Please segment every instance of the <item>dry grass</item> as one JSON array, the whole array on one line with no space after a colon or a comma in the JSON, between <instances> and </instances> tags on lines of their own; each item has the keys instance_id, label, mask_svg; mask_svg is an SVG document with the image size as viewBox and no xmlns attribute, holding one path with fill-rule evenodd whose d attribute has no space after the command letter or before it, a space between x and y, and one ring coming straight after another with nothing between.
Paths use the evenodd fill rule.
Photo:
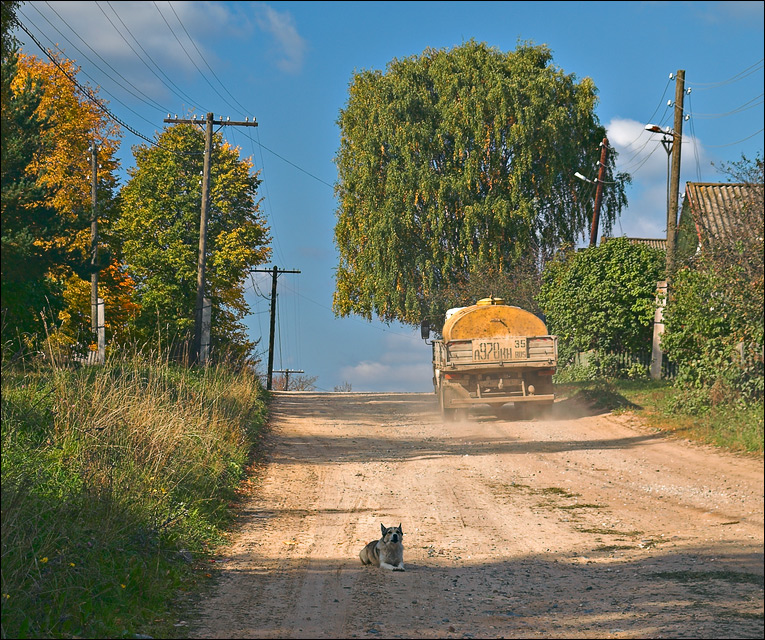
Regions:
<instances>
[{"instance_id":1,"label":"dry grass","mask_svg":"<svg viewBox=\"0 0 765 640\"><path fill-rule=\"evenodd\" d=\"M255 375L221 369L186 369L159 358L127 357L102 366L76 369L45 366L2 368L2 637L133 637L136 633L167 635L173 632L167 604L194 575L193 562L218 540L229 516L229 507L265 418L265 395Z\"/></svg>"}]
</instances>

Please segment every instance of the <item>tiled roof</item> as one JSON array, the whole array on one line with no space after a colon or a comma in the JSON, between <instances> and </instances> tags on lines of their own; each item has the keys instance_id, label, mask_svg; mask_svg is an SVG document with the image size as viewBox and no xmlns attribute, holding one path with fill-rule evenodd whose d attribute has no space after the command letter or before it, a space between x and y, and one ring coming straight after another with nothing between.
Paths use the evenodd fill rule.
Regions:
<instances>
[{"instance_id":1,"label":"tiled roof","mask_svg":"<svg viewBox=\"0 0 765 640\"><path fill-rule=\"evenodd\" d=\"M632 244L637 244L646 245L652 248L663 250L666 250L666 238L625 238ZM601 237L601 244L609 240L616 239L611 237Z\"/></svg>"},{"instance_id":2,"label":"tiled roof","mask_svg":"<svg viewBox=\"0 0 765 640\"><path fill-rule=\"evenodd\" d=\"M742 213L747 199L751 197L750 185L739 183L697 183L687 182L686 187L686 201L689 205L699 240L718 240L734 238L738 232L736 223L743 219Z\"/></svg>"}]
</instances>

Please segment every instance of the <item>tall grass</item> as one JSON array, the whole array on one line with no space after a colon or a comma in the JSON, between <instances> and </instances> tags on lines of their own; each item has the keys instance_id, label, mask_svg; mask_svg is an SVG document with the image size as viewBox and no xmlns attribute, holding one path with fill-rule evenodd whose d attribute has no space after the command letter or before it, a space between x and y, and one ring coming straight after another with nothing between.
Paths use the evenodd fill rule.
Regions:
<instances>
[{"instance_id":1,"label":"tall grass","mask_svg":"<svg viewBox=\"0 0 765 640\"><path fill-rule=\"evenodd\" d=\"M762 455L765 442L763 399L750 400L725 398L720 402L710 401L708 392L678 387L670 381L602 379L560 383L555 390L560 395L579 396L596 408L619 412L631 411L637 414L645 424L667 434L718 447L735 452Z\"/></svg>"},{"instance_id":2,"label":"tall grass","mask_svg":"<svg viewBox=\"0 0 765 640\"><path fill-rule=\"evenodd\" d=\"M218 541L228 520L230 504L266 415L265 394L255 375L218 368L186 369L157 357L132 356L110 361L104 366L75 369L2 365L2 637L134 637L138 634L169 636L173 631L168 605L193 575L194 562Z\"/></svg>"}]
</instances>

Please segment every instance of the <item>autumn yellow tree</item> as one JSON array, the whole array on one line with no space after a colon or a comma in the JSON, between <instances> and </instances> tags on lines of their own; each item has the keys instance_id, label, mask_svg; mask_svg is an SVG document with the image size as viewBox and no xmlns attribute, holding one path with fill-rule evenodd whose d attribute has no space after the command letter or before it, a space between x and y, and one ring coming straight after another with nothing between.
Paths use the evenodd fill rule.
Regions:
<instances>
[{"instance_id":1,"label":"autumn yellow tree","mask_svg":"<svg viewBox=\"0 0 765 640\"><path fill-rule=\"evenodd\" d=\"M90 305L92 191L92 147L96 145L98 162L97 175L96 206L100 243L97 267L99 274L99 296L105 300L107 331L118 334L136 308L131 300L132 280L120 264L115 251L110 250L110 221L115 218L116 161L115 156L121 137L120 128L95 101L96 91L77 81L90 95L85 95L73 82L79 70L72 61L59 56L51 62L21 53L18 58L17 73L9 86L16 95L32 84L41 88L41 94L37 108L37 116L46 118L48 125L40 137L45 153L36 154L26 168L27 175L33 176L38 186L50 194L49 202L59 219L58 233L35 239L35 243L43 250L58 257L46 274L61 294L58 317L63 332L72 342L81 339L89 343L93 341L89 331L91 310Z\"/></svg>"}]
</instances>

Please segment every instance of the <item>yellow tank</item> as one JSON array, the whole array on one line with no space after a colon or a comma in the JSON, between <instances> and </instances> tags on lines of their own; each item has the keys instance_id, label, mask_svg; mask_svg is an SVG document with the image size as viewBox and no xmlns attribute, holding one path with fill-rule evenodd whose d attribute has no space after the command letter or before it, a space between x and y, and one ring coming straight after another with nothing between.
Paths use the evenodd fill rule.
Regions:
<instances>
[{"instance_id":1,"label":"yellow tank","mask_svg":"<svg viewBox=\"0 0 765 640\"><path fill-rule=\"evenodd\" d=\"M445 322L442 333L443 341L468 340L491 337L530 336L540 336L548 334L545 323L535 315L518 307L505 305L504 300L496 298L486 298L478 301L475 305L462 308L453 313Z\"/></svg>"}]
</instances>

